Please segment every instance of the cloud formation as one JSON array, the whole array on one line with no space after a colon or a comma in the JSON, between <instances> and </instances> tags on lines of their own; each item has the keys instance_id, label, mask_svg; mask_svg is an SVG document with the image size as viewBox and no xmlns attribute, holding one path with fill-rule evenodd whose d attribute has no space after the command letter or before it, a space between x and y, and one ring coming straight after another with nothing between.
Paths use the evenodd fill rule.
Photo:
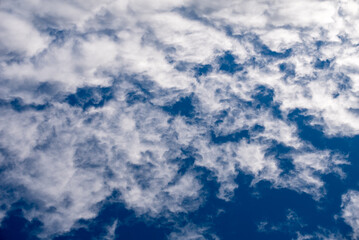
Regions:
<instances>
[{"instance_id":1,"label":"cloud formation","mask_svg":"<svg viewBox=\"0 0 359 240\"><path fill-rule=\"evenodd\" d=\"M357 44L359 37L356 30L359 7L358 1L224 1L218 2L189 0L176 2L162 1L45 1L39 0L13 1L3 0L0 6L0 65L0 159L1 191L0 207L3 219L14 203L24 199L33 205L23 211L26 220L39 219L43 224L43 230L38 236L42 238L54 237L75 228L79 220L96 218L101 209L101 203L115 192L121 193L114 199L139 216L151 219L164 218L173 223L180 216L192 213L203 207L210 195L203 176L206 170L219 186L216 198L231 202L238 186L237 177L241 172L252 176L251 188L262 182L268 182L273 189L287 189L310 196L316 201L321 201L327 194L325 178L329 175L341 180L347 177L343 167L351 164L343 152L327 147L319 148L303 137L304 129L318 129L326 138L353 137L359 133ZM189 223L175 229L168 237L174 239L204 239L208 236L217 237L208 233L207 227ZM343 196L343 216L356 236L359 228L355 223L355 190ZM117 223L113 221L107 237L115 236L114 229Z\"/></svg>"}]
</instances>

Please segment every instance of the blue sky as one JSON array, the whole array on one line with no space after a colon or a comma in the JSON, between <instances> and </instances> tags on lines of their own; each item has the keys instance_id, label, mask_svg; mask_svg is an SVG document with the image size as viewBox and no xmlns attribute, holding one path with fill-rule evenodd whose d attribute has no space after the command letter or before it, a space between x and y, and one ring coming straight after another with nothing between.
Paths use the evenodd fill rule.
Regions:
<instances>
[{"instance_id":1,"label":"blue sky","mask_svg":"<svg viewBox=\"0 0 359 240\"><path fill-rule=\"evenodd\" d=\"M359 239L359 67L358 63L359 4L356 0L238 1L123 1L112 0L86 1L2 0L0 8L0 239L52 239L56 240L75 239L179 239L298 239Z\"/></svg>"}]
</instances>

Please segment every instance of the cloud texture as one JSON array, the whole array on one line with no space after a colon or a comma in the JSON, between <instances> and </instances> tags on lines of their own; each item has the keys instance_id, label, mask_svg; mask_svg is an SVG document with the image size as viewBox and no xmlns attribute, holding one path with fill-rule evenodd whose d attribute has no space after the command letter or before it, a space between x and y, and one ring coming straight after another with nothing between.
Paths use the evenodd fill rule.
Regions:
<instances>
[{"instance_id":1,"label":"cloud texture","mask_svg":"<svg viewBox=\"0 0 359 240\"><path fill-rule=\"evenodd\" d=\"M233 202L238 183L238 174L251 175L250 188L265 181L270 189L285 189L310 196L316 202L326 201L327 191L326 179L330 176L343 182L347 175L344 167L351 165L349 153L330 145L321 145L310 139L353 139L359 132L359 92L358 40L359 3L355 1L214 1L81 1L3 0L0 5L0 97L0 141L1 215L3 220L16 202L25 201L31 206L23 209L24 217L29 221L36 219L42 222L42 230L35 236L46 239L56 237L78 227L80 220L95 219L109 200L119 203L147 223L163 219L167 222L176 223L166 235L169 239L219 239L206 224L179 223L204 206L211 198L208 182L213 181L219 185L214 197L220 201ZM343 210L337 211L351 227L355 239L359 231L355 218L357 193L353 190L343 195ZM341 234L318 229L308 235L297 233L298 240L315 236L330 239ZM113 219L102 237L115 238L117 226L122 226L118 220Z\"/></svg>"}]
</instances>

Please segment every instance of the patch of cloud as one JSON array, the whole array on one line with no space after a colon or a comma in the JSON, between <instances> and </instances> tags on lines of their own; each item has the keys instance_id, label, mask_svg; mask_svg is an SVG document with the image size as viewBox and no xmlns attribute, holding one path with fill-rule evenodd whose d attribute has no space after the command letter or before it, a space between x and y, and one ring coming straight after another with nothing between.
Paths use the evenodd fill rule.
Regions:
<instances>
[{"instance_id":1,"label":"patch of cloud","mask_svg":"<svg viewBox=\"0 0 359 240\"><path fill-rule=\"evenodd\" d=\"M341 215L349 226L351 226L353 233L352 238L354 239L358 238L359 234L359 203L359 192L354 190L349 190L348 192L342 195L342 213Z\"/></svg>"},{"instance_id":2,"label":"patch of cloud","mask_svg":"<svg viewBox=\"0 0 359 240\"><path fill-rule=\"evenodd\" d=\"M18 16L0 10L0 17L2 20L0 24L0 51L2 56L1 59L2 61L11 60L11 55L16 54L22 57L31 57L38 54L47 48L50 42L50 36L43 34L36 29L32 24Z\"/></svg>"},{"instance_id":3,"label":"patch of cloud","mask_svg":"<svg viewBox=\"0 0 359 240\"><path fill-rule=\"evenodd\" d=\"M199 227L192 224L189 224L179 229L178 231L174 232L171 233L168 238L172 240L183 240L188 239L193 240L212 239L217 240L215 239L219 239L214 235L210 236L206 236L206 231L209 230L205 227Z\"/></svg>"},{"instance_id":4,"label":"patch of cloud","mask_svg":"<svg viewBox=\"0 0 359 240\"><path fill-rule=\"evenodd\" d=\"M300 240L321 239L319 240L334 240L338 239L339 240L343 240L348 239L344 237L339 233L333 233L328 231L324 231L324 233L319 232L314 234L304 234L304 235L299 233L298 231L297 235L297 239Z\"/></svg>"}]
</instances>

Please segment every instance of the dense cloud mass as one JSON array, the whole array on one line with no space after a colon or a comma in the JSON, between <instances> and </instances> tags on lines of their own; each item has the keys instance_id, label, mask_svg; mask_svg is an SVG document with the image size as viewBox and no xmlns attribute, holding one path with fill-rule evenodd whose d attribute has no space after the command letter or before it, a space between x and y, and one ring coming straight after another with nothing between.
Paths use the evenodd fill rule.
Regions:
<instances>
[{"instance_id":1,"label":"dense cloud mass","mask_svg":"<svg viewBox=\"0 0 359 240\"><path fill-rule=\"evenodd\" d=\"M1 0L0 8L0 239L301 239L357 239L359 235L359 161L359 2L355 0L311 0L201 1L193 0L171 1L115 0L89 1Z\"/></svg>"}]
</instances>

